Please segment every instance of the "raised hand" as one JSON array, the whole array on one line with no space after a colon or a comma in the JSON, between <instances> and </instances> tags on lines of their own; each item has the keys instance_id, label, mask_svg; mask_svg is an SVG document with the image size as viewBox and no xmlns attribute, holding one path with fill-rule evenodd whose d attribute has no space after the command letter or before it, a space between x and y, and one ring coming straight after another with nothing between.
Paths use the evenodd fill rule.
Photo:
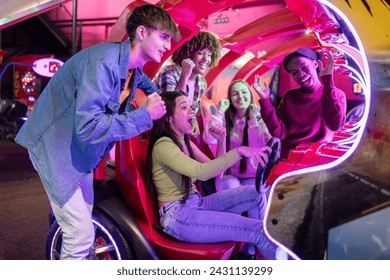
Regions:
<instances>
[{"instance_id":1,"label":"raised hand","mask_svg":"<svg viewBox=\"0 0 390 280\"><path fill-rule=\"evenodd\" d=\"M144 106L145 106L149 113L153 121L158 119L165 115L166 111L165 103L164 102L160 96L160 95L155 92L152 94L147 96L147 99Z\"/></svg>"},{"instance_id":2,"label":"raised hand","mask_svg":"<svg viewBox=\"0 0 390 280\"><path fill-rule=\"evenodd\" d=\"M251 104L249 110L249 115L250 119L255 119L259 116L260 112L260 108L255 104Z\"/></svg>"},{"instance_id":3,"label":"raised hand","mask_svg":"<svg viewBox=\"0 0 390 280\"><path fill-rule=\"evenodd\" d=\"M230 105L230 101L227 99L221 99L218 104L218 111L223 114L224 114L229 107Z\"/></svg>"},{"instance_id":4,"label":"raised hand","mask_svg":"<svg viewBox=\"0 0 390 280\"><path fill-rule=\"evenodd\" d=\"M259 75L255 75L254 82L253 86L258 95L261 99L265 99L270 97L270 91L269 87L266 83L261 80L261 76Z\"/></svg>"},{"instance_id":5,"label":"raised hand","mask_svg":"<svg viewBox=\"0 0 390 280\"><path fill-rule=\"evenodd\" d=\"M182 76L186 77L187 79L189 78L191 74L193 69L195 66L194 62L189 58L182 60L181 64L182 70Z\"/></svg>"},{"instance_id":6,"label":"raised hand","mask_svg":"<svg viewBox=\"0 0 390 280\"><path fill-rule=\"evenodd\" d=\"M334 60L331 51L328 50L324 52L323 56L326 58L327 62L325 66L324 67L324 63L322 60L318 60L319 68L320 69L319 76L327 75L331 75L333 73L334 67Z\"/></svg>"},{"instance_id":7,"label":"raised hand","mask_svg":"<svg viewBox=\"0 0 390 280\"><path fill-rule=\"evenodd\" d=\"M226 137L226 129L224 125L222 124L214 124L210 126L209 131L211 135L212 136L219 142L225 141Z\"/></svg>"}]
</instances>

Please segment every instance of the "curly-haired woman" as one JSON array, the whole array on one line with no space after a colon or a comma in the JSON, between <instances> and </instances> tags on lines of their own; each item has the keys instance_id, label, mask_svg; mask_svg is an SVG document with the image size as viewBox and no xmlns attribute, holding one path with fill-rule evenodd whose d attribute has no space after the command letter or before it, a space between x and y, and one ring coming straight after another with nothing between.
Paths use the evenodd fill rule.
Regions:
<instances>
[{"instance_id":1,"label":"curly-haired woman","mask_svg":"<svg viewBox=\"0 0 390 280\"><path fill-rule=\"evenodd\" d=\"M217 36L207 31L201 31L175 51L171 57L173 64L167 66L162 69L154 81L156 85L161 91L181 91L187 95L196 114L200 106L201 97L204 93L207 87L207 83L204 77L207 70L217 65L218 62L221 55L221 46ZM199 133L197 124L195 124L193 135L197 135Z\"/></svg>"}]
</instances>

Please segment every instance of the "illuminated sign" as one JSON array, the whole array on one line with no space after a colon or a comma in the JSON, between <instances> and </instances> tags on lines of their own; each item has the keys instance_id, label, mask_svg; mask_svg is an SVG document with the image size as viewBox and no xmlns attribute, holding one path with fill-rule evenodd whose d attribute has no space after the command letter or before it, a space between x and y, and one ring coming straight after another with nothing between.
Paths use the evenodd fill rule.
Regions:
<instances>
[{"instance_id":1,"label":"illuminated sign","mask_svg":"<svg viewBox=\"0 0 390 280\"><path fill-rule=\"evenodd\" d=\"M38 74L42 76L48 77L52 77L58 70L63 64L63 62L57 59L51 58L43 58L35 61L33 65L33 70Z\"/></svg>"}]
</instances>

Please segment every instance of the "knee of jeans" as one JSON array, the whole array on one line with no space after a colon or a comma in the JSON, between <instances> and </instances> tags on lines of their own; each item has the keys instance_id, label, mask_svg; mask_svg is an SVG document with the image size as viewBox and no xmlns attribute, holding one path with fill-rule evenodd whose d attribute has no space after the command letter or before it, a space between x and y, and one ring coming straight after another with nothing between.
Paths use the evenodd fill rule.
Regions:
<instances>
[{"instance_id":1,"label":"knee of jeans","mask_svg":"<svg viewBox=\"0 0 390 280\"><path fill-rule=\"evenodd\" d=\"M68 238L80 240L84 240L86 244L87 243L92 243L94 242L95 234L95 228L91 219L91 221L87 223L87 222L84 221L81 226L81 224L75 224L72 226L67 228L67 232L64 232L64 234L68 235Z\"/></svg>"},{"instance_id":2,"label":"knee of jeans","mask_svg":"<svg viewBox=\"0 0 390 280\"><path fill-rule=\"evenodd\" d=\"M255 186L251 185L242 185L241 184L240 189L242 192L246 192L246 197L253 199L255 199L254 202L259 205L263 204L266 198L265 195L261 194L259 194L256 190Z\"/></svg>"},{"instance_id":3,"label":"knee of jeans","mask_svg":"<svg viewBox=\"0 0 390 280\"><path fill-rule=\"evenodd\" d=\"M227 175L222 178L223 179L218 180L216 184L217 184L216 188L220 190L224 190L228 189L237 188L241 186L241 184L238 178L234 176L230 175Z\"/></svg>"}]
</instances>

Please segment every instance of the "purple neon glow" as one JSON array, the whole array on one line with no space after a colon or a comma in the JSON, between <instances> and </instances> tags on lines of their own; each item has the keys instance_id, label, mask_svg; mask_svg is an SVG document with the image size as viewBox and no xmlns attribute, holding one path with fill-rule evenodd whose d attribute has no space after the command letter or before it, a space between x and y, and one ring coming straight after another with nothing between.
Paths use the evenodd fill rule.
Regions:
<instances>
[{"instance_id":1,"label":"purple neon glow","mask_svg":"<svg viewBox=\"0 0 390 280\"><path fill-rule=\"evenodd\" d=\"M354 68L353 71L359 78L358 82L362 85L365 95L365 102L366 104L362 118L359 122L359 128L353 139L349 139L342 144L352 144L344 155L332 162L318 166L311 167L286 173L277 178L272 185L269 196L272 197L274 192L275 187L279 181L292 176L298 175L329 169L338 165L345 161L356 149L363 135L368 118L371 99L371 88L369 66L365 51L361 40L352 24L346 16L342 13L340 9L330 2L325 0L316 0L321 3L339 15L346 23L353 35L358 45L358 53L361 54L363 65L361 65L356 61L363 74L363 78ZM289 252L292 257L296 259L301 259L276 240L271 237L266 227L267 219L270 209L270 203L268 203L265 211L264 228L265 233L269 238L272 241ZM334 46L353 58L355 57L351 54L349 54L347 50L338 48L336 43ZM349 67L346 67L350 70L353 70Z\"/></svg>"}]
</instances>

